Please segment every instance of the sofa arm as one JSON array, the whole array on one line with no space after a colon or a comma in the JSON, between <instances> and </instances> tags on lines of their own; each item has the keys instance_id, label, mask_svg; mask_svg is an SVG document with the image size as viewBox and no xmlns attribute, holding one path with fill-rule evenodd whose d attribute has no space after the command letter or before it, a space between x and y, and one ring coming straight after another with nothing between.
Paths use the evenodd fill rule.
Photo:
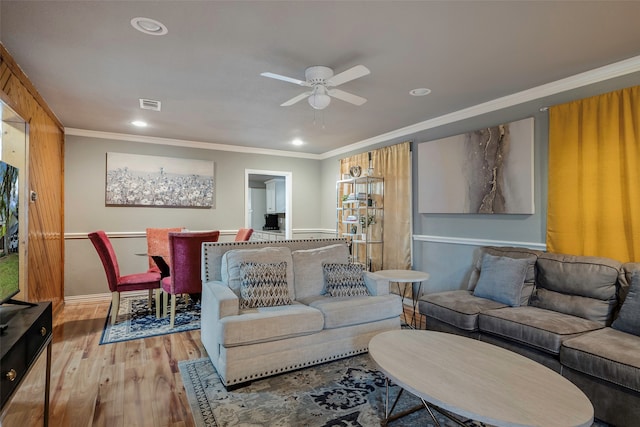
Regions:
<instances>
[{"instance_id":1,"label":"sofa arm","mask_svg":"<svg viewBox=\"0 0 640 427\"><path fill-rule=\"evenodd\" d=\"M389 279L383 277L373 272L366 272L365 270L364 275L365 283L367 287L370 294L374 296L380 296L389 294Z\"/></svg>"},{"instance_id":2,"label":"sofa arm","mask_svg":"<svg viewBox=\"0 0 640 427\"><path fill-rule=\"evenodd\" d=\"M202 305L202 311L207 311L214 319L218 320L225 317L239 314L239 299L235 293L225 284L219 281L211 281L209 282L203 282Z\"/></svg>"}]
</instances>

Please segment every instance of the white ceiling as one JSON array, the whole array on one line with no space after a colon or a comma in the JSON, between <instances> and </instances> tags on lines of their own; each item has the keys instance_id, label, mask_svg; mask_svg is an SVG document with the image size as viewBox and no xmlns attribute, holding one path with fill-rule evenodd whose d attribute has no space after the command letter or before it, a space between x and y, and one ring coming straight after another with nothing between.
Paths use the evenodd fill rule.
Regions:
<instances>
[{"instance_id":1,"label":"white ceiling","mask_svg":"<svg viewBox=\"0 0 640 427\"><path fill-rule=\"evenodd\" d=\"M0 40L20 65L66 128L167 138L217 144L315 154L325 153L402 128L623 60L640 57L640 2L630 1L230 1L0 1ZM339 88L369 99L360 108L335 99L322 113L314 110L304 101L287 108L278 106L302 91L299 86L259 76L266 71L303 79L306 66L325 65L341 72L360 63L371 69L371 75L346 83ZM164 36L145 35L131 28L130 19L141 16L164 22L170 32ZM162 112L139 110L139 97L162 101ZM432 94L413 98L408 91L420 87L431 88ZM139 117L149 122L149 127L139 130L129 123ZM289 141L299 137L307 144L294 148Z\"/></svg>"}]
</instances>

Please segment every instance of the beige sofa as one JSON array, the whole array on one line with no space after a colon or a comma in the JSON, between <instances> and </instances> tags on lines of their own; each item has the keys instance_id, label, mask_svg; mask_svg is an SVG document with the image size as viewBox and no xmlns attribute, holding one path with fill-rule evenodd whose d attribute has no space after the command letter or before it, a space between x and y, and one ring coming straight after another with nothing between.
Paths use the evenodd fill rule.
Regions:
<instances>
[{"instance_id":1,"label":"beige sofa","mask_svg":"<svg viewBox=\"0 0 640 427\"><path fill-rule=\"evenodd\" d=\"M323 295L323 263L347 263L349 259L348 247L343 239L324 239L320 240L293 240L277 242L204 243L202 252L203 284L202 298L201 340L225 387L234 386L264 377L357 354L367 352L369 339L380 332L400 328L401 301L399 296L389 293L389 282L371 273L365 272L365 281L369 296L330 297ZM248 262L261 263L273 263L286 262L288 293L292 300L291 304L268 307L242 309L240 305L240 268Z\"/></svg>"},{"instance_id":2,"label":"beige sofa","mask_svg":"<svg viewBox=\"0 0 640 427\"><path fill-rule=\"evenodd\" d=\"M640 422L640 336L625 332L615 322L623 305L635 271L640 279L640 263L622 264L614 259L546 253L524 248L502 247L484 247L479 250L471 271L468 289L422 295L419 305L420 312L426 315L427 328L464 335L493 343L529 357L555 370L575 383L590 399L594 407L596 418L618 426L637 426ZM499 299L505 295L494 294L492 298L478 296L478 285L483 274L484 260L517 259L526 265L521 293L512 297L511 304ZM500 271L506 275L508 268L503 267ZM499 282L503 277L496 276L494 281Z\"/></svg>"}]
</instances>

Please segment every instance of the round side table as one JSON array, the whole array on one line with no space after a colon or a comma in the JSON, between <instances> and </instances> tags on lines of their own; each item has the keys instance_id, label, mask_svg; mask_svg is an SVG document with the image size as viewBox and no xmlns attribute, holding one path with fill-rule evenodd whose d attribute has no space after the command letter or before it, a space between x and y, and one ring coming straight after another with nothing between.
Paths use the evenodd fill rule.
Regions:
<instances>
[{"instance_id":1,"label":"round side table","mask_svg":"<svg viewBox=\"0 0 640 427\"><path fill-rule=\"evenodd\" d=\"M398 287L398 292L402 299L403 307L406 294L406 285L401 292L400 288L400 283L412 283L412 301L413 313L411 319L411 324L406 324L414 330L416 327L416 310L419 296L421 292L422 282L428 280L430 276L429 273L419 271L394 269L395 270L382 270L376 271L373 273L389 280L389 282L395 282ZM413 284L417 283L417 289Z\"/></svg>"}]
</instances>

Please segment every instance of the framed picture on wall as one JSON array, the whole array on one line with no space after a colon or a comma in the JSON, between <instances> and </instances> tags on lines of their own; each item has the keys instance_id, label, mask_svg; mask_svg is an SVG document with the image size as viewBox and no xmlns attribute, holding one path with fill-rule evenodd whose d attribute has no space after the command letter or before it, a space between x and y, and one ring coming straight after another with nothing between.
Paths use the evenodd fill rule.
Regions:
<instances>
[{"instance_id":1,"label":"framed picture on wall","mask_svg":"<svg viewBox=\"0 0 640 427\"><path fill-rule=\"evenodd\" d=\"M418 200L420 213L530 214L534 214L534 118L528 118L517 121L481 129L463 134L432 141L425 142L418 144Z\"/></svg>"},{"instance_id":2,"label":"framed picture on wall","mask_svg":"<svg viewBox=\"0 0 640 427\"><path fill-rule=\"evenodd\" d=\"M214 208L214 165L213 161L118 153L109 152L106 159L106 173L105 206L131 206L160 207L187 208Z\"/></svg>"}]
</instances>

